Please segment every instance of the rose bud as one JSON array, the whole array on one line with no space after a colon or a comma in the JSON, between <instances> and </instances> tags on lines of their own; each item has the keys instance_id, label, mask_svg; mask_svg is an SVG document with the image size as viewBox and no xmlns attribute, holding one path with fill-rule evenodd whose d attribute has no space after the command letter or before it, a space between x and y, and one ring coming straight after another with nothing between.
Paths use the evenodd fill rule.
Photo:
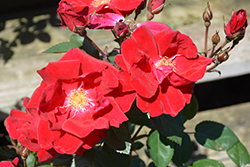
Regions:
<instances>
[{"instance_id":1,"label":"rose bud","mask_svg":"<svg viewBox=\"0 0 250 167\"><path fill-rule=\"evenodd\" d=\"M229 55L227 51L223 51L219 53L217 57L217 60L221 63L226 61L229 57Z\"/></svg>"},{"instance_id":2,"label":"rose bud","mask_svg":"<svg viewBox=\"0 0 250 167\"><path fill-rule=\"evenodd\" d=\"M114 27L114 31L117 36L122 37L120 36L125 36L129 35L130 31L129 32L129 27L122 21L124 20L120 20L119 23L118 21Z\"/></svg>"},{"instance_id":3,"label":"rose bud","mask_svg":"<svg viewBox=\"0 0 250 167\"><path fill-rule=\"evenodd\" d=\"M232 15L231 19L225 27L226 40L227 39L229 41L235 40L240 41L244 36L246 27L248 26L247 19L247 15L245 10L244 9L240 9Z\"/></svg>"},{"instance_id":4,"label":"rose bud","mask_svg":"<svg viewBox=\"0 0 250 167\"><path fill-rule=\"evenodd\" d=\"M165 0L148 0L147 4L147 8L150 13L153 14L157 14L161 12L165 6Z\"/></svg>"},{"instance_id":5,"label":"rose bud","mask_svg":"<svg viewBox=\"0 0 250 167\"><path fill-rule=\"evenodd\" d=\"M212 11L211 11L209 2L207 2L207 6L204 11L203 14L203 19L205 23L205 26L208 27L210 26L210 21L213 17Z\"/></svg>"},{"instance_id":6,"label":"rose bud","mask_svg":"<svg viewBox=\"0 0 250 167\"><path fill-rule=\"evenodd\" d=\"M216 32L212 37L212 42L215 47L220 41L220 37L217 30Z\"/></svg>"},{"instance_id":7,"label":"rose bud","mask_svg":"<svg viewBox=\"0 0 250 167\"><path fill-rule=\"evenodd\" d=\"M149 21L153 19L154 18L154 14L153 14L149 12L148 14L147 12L147 20Z\"/></svg>"}]
</instances>

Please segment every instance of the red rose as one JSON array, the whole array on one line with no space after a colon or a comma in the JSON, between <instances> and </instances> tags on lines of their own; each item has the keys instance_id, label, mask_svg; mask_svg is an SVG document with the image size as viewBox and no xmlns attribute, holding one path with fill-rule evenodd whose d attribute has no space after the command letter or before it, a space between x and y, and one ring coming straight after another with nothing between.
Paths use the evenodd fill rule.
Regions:
<instances>
[{"instance_id":1,"label":"red rose","mask_svg":"<svg viewBox=\"0 0 250 167\"><path fill-rule=\"evenodd\" d=\"M93 147L106 135L106 131L111 126L118 127L123 122L127 120L124 112L129 110L131 104L134 99L134 95L129 93L122 93L121 84L117 77L118 69L103 61L95 59L79 49L70 49L59 61L50 63L48 66L38 71L43 80L41 84L36 90L29 101L25 105L28 113L22 113L12 110L11 114L6 121L7 129L11 137L18 140L22 145L33 151L31 147L36 147L48 152L52 150L62 154L82 154L85 150ZM31 129L32 133L27 131L24 127ZM45 159L39 157L42 162L50 159ZM25 143L36 143L31 146ZM28 138L26 137L32 134L32 137ZM126 99L122 101L123 96ZM23 141L20 141L21 136ZM53 157L57 154L52 154Z\"/></svg>"},{"instance_id":2,"label":"red rose","mask_svg":"<svg viewBox=\"0 0 250 167\"><path fill-rule=\"evenodd\" d=\"M176 116L186 104L190 103L193 89L192 84L203 77L205 73L207 65L211 63L212 59L203 57L197 55L197 50L191 39L187 36L177 31L173 32L169 32L169 29L164 30L154 34L153 35L146 26L142 26L133 32L132 37L123 42L121 55L116 55L116 62L122 69L121 75L128 80L130 80L130 86L134 88L137 93L137 106L144 112L149 112L152 117L158 116L164 113L172 116Z\"/></svg>"},{"instance_id":3,"label":"red rose","mask_svg":"<svg viewBox=\"0 0 250 167\"><path fill-rule=\"evenodd\" d=\"M71 31L77 32L76 27L81 30L85 27L92 29L102 28L106 28L108 29L113 27L117 21L132 13L134 9L140 5L143 0L129 0L125 1L121 0L84 0L86 1L80 0L61 0L57 11L59 15L63 25L67 25Z\"/></svg>"},{"instance_id":4,"label":"red rose","mask_svg":"<svg viewBox=\"0 0 250 167\"><path fill-rule=\"evenodd\" d=\"M0 167L17 167L19 159L18 158L17 156L12 162L10 161L1 161L0 163Z\"/></svg>"},{"instance_id":5,"label":"red rose","mask_svg":"<svg viewBox=\"0 0 250 167\"><path fill-rule=\"evenodd\" d=\"M245 31L246 28L248 24L247 21L247 15L245 10L241 9L231 15L233 16L231 18L231 19L225 27L226 38L230 41L233 40L237 39L238 41L242 39L244 37Z\"/></svg>"}]
</instances>

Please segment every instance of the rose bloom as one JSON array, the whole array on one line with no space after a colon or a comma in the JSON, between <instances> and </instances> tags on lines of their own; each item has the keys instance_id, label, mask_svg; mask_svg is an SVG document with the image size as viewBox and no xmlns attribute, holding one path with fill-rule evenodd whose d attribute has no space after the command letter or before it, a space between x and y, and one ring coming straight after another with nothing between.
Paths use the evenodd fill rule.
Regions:
<instances>
[{"instance_id":1,"label":"rose bloom","mask_svg":"<svg viewBox=\"0 0 250 167\"><path fill-rule=\"evenodd\" d=\"M94 58L77 48L71 49L58 61L49 63L48 66L38 71L43 80L40 85L35 91L30 99L26 97L24 104L27 110L27 113L16 110L12 110L10 115L6 120L6 128L11 138L16 139L29 150L38 152L39 161L48 161L54 158L57 153L64 154L82 154L86 149L90 149L98 143L102 138L106 136L106 131L111 126L118 128L122 122L129 120L124 113L129 110L131 104L135 97L122 92L121 85L122 85L116 76L118 73L118 69L106 62Z\"/></svg>"},{"instance_id":2,"label":"rose bloom","mask_svg":"<svg viewBox=\"0 0 250 167\"><path fill-rule=\"evenodd\" d=\"M197 53L197 48L189 37L177 31L171 32L168 28L153 34L146 26L142 25L132 33L132 37L123 42L121 48L121 54L116 56L115 60L122 70L120 74L123 78L125 78L130 82L126 82L137 92L137 107L143 112L149 112L150 116L156 117L162 114L168 114L174 117L182 110L184 106L190 102L193 90L193 83L200 79L204 76L207 67L212 61L212 59L200 56Z\"/></svg>"},{"instance_id":3,"label":"rose bloom","mask_svg":"<svg viewBox=\"0 0 250 167\"><path fill-rule=\"evenodd\" d=\"M12 162L10 161L1 161L0 163L0 167L17 167L19 160L17 156Z\"/></svg>"},{"instance_id":4,"label":"rose bloom","mask_svg":"<svg viewBox=\"0 0 250 167\"><path fill-rule=\"evenodd\" d=\"M57 11L62 23L62 25L66 25L72 31L77 33L86 27L91 29L104 28L108 29L113 28L116 22L117 22L133 12L135 8L139 6L143 0L125 0L127 1L121 0L61 0L58 7Z\"/></svg>"},{"instance_id":5,"label":"rose bloom","mask_svg":"<svg viewBox=\"0 0 250 167\"><path fill-rule=\"evenodd\" d=\"M240 40L244 37L245 31L246 28L248 24L247 21L247 15L245 10L241 9L233 13L233 14L230 21L228 23L225 27L226 38L230 41L236 39Z\"/></svg>"}]
</instances>

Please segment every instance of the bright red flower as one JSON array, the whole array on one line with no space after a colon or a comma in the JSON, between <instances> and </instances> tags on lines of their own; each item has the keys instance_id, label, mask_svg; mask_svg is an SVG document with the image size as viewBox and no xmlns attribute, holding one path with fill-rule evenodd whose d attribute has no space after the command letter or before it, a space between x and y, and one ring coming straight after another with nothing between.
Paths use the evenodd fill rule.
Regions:
<instances>
[{"instance_id":1,"label":"bright red flower","mask_svg":"<svg viewBox=\"0 0 250 167\"><path fill-rule=\"evenodd\" d=\"M239 41L240 40L244 37L245 31L246 28L248 24L247 21L247 15L245 10L241 9L233 13L233 14L230 21L228 23L225 27L226 38L230 41L236 39L237 37Z\"/></svg>"},{"instance_id":2,"label":"bright red flower","mask_svg":"<svg viewBox=\"0 0 250 167\"><path fill-rule=\"evenodd\" d=\"M17 167L19 159L18 158L17 156L12 162L10 161L1 161L0 163L0 167Z\"/></svg>"},{"instance_id":3,"label":"bright red flower","mask_svg":"<svg viewBox=\"0 0 250 167\"><path fill-rule=\"evenodd\" d=\"M140 5L143 0L129 0L125 1L121 0L69 0L61 0L57 11L62 21L62 25L67 25L70 30L78 33L75 27L81 30L87 27L91 29L104 28L108 29L112 28L115 24L117 22L133 12L134 9Z\"/></svg>"},{"instance_id":4,"label":"bright red flower","mask_svg":"<svg viewBox=\"0 0 250 167\"><path fill-rule=\"evenodd\" d=\"M85 150L93 147L106 135L106 131L110 126L117 127L127 119L124 112L128 111L134 98L134 95L126 94L121 91L121 84L117 77L118 69L103 61L95 59L79 49L70 49L59 61L50 63L48 66L38 71L43 80L41 84L36 90L29 101L25 103L28 113L24 113L14 110L6 121L7 129L11 137L18 140L24 146L33 151L36 147L46 151L52 151L63 154L82 154ZM50 158L44 159L40 157L40 161L46 161ZM32 146L25 143L36 143ZM32 130L29 131L25 130L28 128ZM52 158L57 154L52 154ZM123 96L126 99L122 101Z\"/></svg>"},{"instance_id":5,"label":"bright red flower","mask_svg":"<svg viewBox=\"0 0 250 167\"><path fill-rule=\"evenodd\" d=\"M137 106L144 112L149 112L150 116L155 117L163 114L169 114L172 116L176 116L186 104L190 103L193 89L192 83L200 79L204 76L207 67L212 61L212 59L207 58L197 55L197 48L189 37L177 31L173 32L169 32L169 29L164 30L154 34L145 26L142 26L133 32L132 37L123 42L121 55L116 55L116 62L122 69L121 75L128 80L130 80L130 86L134 88L137 93Z\"/></svg>"}]
</instances>

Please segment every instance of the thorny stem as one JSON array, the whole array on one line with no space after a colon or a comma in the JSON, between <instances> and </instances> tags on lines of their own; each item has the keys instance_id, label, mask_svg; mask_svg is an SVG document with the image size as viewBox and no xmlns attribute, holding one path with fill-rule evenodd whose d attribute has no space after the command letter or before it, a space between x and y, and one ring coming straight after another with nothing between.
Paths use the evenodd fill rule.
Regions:
<instances>
[{"instance_id":1,"label":"thorny stem","mask_svg":"<svg viewBox=\"0 0 250 167\"><path fill-rule=\"evenodd\" d=\"M211 53L209 56L209 58L212 58L213 57L213 53L215 48L215 45L213 45Z\"/></svg>"},{"instance_id":2,"label":"thorny stem","mask_svg":"<svg viewBox=\"0 0 250 167\"><path fill-rule=\"evenodd\" d=\"M207 57L207 47L208 33L209 28L210 27L206 26L205 37L205 47L204 45L205 50L205 54Z\"/></svg>"},{"instance_id":3,"label":"thorny stem","mask_svg":"<svg viewBox=\"0 0 250 167\"><path fill-rule=\"evenodd\" d=\"M212 54L211 58L212 57L224 47L228 42L226 41Z\"/></svg>"}]
</instances>

